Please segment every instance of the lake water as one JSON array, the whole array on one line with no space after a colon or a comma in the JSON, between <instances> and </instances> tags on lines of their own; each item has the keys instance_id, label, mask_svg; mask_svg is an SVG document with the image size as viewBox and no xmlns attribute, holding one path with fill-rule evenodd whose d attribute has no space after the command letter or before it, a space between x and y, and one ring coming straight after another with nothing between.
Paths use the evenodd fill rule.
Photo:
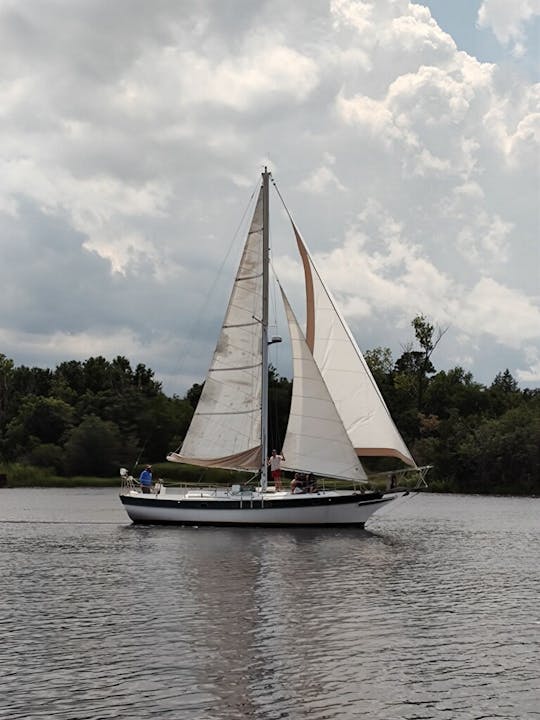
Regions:
<instances>
[{"instance_id":1,"label":"lake water","mask_svg":"<svg viewBox=\"0 0 540 720\"><path fill-rule=\"evenodd\" d=\"M341 720L364 718L383 720L540 719L540 499L467 497L420 494L386 506L361 530L186 528L130 525L113 489L1 489L0 494L0 718L82 720L168 718L176 720L290 719Z\"/></svg>"}]
</instances>

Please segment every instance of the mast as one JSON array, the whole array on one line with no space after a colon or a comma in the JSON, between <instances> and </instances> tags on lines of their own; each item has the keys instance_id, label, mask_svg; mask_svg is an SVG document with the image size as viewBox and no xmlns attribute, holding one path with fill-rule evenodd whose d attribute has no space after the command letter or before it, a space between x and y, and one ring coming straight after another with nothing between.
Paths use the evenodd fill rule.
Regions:
<instances>
[{"instance_id":1,"label":"mast","mask_svg":"<svg viewBox=\"0 0 540 720\"><path fill-rule=\"evenodd\" d=\"M262 176L263 184L263 296L262 333L262 387L261 406L261 448L262 452L261 463L261 488L264 492L267 487L268 430L268 298L269 276L269 180L270 174L265 166Z\"/></svg>"}]
</instances>

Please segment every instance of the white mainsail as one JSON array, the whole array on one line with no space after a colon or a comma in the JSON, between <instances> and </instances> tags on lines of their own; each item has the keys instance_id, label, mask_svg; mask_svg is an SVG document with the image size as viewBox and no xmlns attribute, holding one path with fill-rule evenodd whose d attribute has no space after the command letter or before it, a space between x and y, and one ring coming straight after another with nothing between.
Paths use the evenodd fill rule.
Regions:
<instances>
[{"instance_id":1,"label":"white mainsail","mask_svg":"<svg viewBox=\"0 0 540 720\"><path fill-rule=\"evenodd\" d=\"M291 220L303 264L306 284L306 340L357 455L362 456L393 456L412 466L416 464L395 425L389 411L367 364L346 322L339 312L329 291L325 286L307 249L295 225Z\"/></svg>"},{"instance_id":2,"label":"white mainsail","mask_svg":"<svg viewBox=\"0 0 540 720\"><path fill-rule=\"evenodd\" d=\"M263 193L261 188L221 331L198 405L180 452L168 454L168 460L210 467L257 470L261 467L262 327L263 281Z\"/></svg>"},{"instance_id":3,"label":"white mainsail","mask_svg":"<svg viewBox=\"0 0 540 720\"><path fill-rule=\"evenodd\" d=\"M357 457L318 368L308 347L306 341L284 292L281 288L290 333L293 359L293 389L289 419L282 451L285 458L284 468L308 473L312 472L329 477L336 477L356 481L367 480L366 475Z\"/></svg>"}]
</instances>

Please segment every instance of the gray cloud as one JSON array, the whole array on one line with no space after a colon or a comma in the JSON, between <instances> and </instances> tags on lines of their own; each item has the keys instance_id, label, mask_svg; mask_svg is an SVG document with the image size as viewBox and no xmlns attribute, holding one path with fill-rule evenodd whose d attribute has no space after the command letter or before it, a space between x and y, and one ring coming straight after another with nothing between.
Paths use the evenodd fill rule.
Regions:
<instances>
[{"instance_id":1,"label":"gray cloud","mask_svg":"<svg viewBox=\"0 0 540 720\"><path fill-rule=\"evenodd\" d=\"M147 362L165 381L168 390L181 392L203 376L212 351L212 336L220 322L241 238L232 239L263 164L269 162L291 209L336 295L340 297L363 348L389 344L396 354L411 337L410 320L418 311L451 328L438 361L442 367L463 363L484 383L507 365L530 385L540 382L540 336L538 228L538 91L516 67L484 64L458 50L455 41L434 22L427 8L404 1L252 2L55 2L31 0L25 3L5 2L0 9L0 42L5 60L0 68L0 233L3 261L0 271L5 301L0 323L0 351L23 363L48 364L92 354L127 354L133 362ZM292 251L285 243L283 218L278 217L273 233L275 264L298 296Z\"/></svg>"}]
</instances>

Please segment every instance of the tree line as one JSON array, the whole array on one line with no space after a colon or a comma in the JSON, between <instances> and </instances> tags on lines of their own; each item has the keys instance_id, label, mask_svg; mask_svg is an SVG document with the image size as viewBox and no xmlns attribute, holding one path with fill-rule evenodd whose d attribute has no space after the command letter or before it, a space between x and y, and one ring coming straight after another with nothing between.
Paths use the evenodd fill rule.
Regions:
<instances>
[{"instance_id":1,"label":"tree line","mask_svg":"<svg viewBox=\"0 0 540 720\"><path fill-rule=\"evenodd\" d=\"M19 463L40 468L49 468L59 476L80 475L106 477L117 473L120 467L131 467L151 459L163 459L170 450L178 447L186 431L194 409L187 399L166 396L150 368L140 363L133 369L127 358L119 356L110 362L103 357L92 357L84 361L69 361L61 363L53 370L35 367L15 366L12 360L0 354L0 463Z\"/></svg>"},{"instance_id":2,"label":"tree line","mask_svg":"<svg viewBox=\"0 0 540 720\"><path fill-rule=\"evenodd\" d=\"M142 463L163 461L169 451L181 446L203 386L195 383L183 397L165 395L152 370L141 363L134 368L122 355L111 361L96 356L83 361L69 361L59 364L54 370L20 366L0 353L0 464L17 463L47 469L60 476L112 476L121 467L133 468ZM445 334L421 315L413 319L414 339L396 360L388 348L375 348L364 355L394 419L418 465L433 464L429 479L431 489L461 492L540 494L540 390L521 389L508 370L500 371L489 386L478 383L461 367L438 372L432 364L432 353ZM271 367L269 373L269 437L271 446L280 449L286 429L292 383ZM389 469L385 460L364 459L368 473Z\"/></svg>"},{"instance_id":3,"label":"tree line","mask_svg":"<svg viewBox=\"0 0 540 720\"><path fill-rule=\"evenodd\" d=\"M366 359L394 418L417 463L434 465L429 480L430 488L444 491L535 495L540 493L540 390L521 389L508 369L499 372L489 386L476 382L471 373L458 366L446 371L436 371L431 361L432 353L444 334L423 316L417 316L412 322L416 339L394 363L389 348L377 348L366 353Z\"/></svg>"}]
</instances>

